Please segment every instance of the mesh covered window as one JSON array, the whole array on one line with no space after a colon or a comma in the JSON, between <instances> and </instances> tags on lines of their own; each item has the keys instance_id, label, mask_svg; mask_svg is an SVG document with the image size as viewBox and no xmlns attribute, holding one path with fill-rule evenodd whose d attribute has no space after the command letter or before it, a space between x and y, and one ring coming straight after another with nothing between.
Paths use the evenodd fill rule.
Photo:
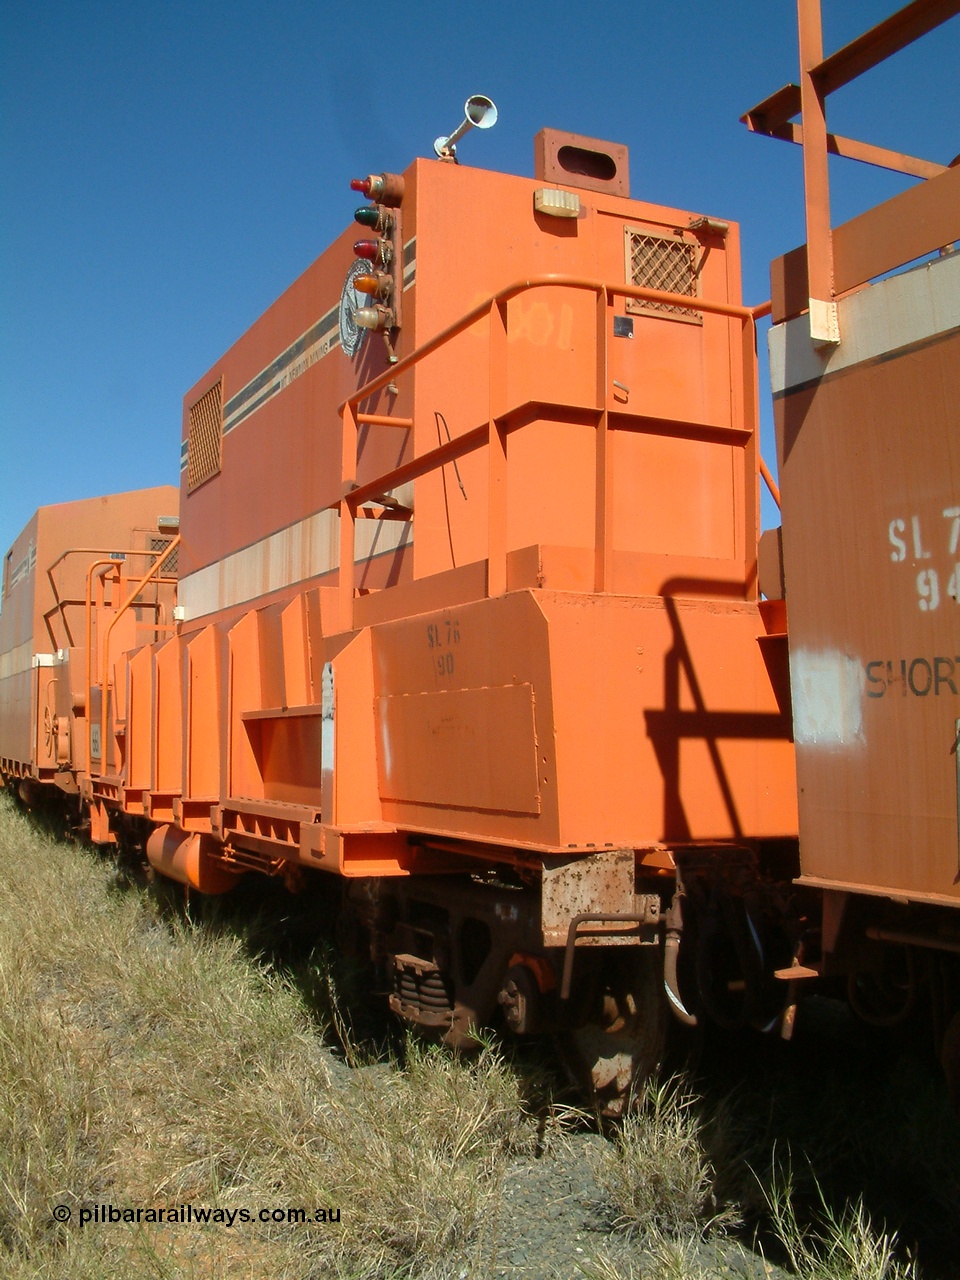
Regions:
<instances>
[{"instance_id":1,"label":"mesh covered window","mask_svg":"<svg viewBox=\"0 0 960 1280\"><path fill-rule=\"evenodd\" d=\"M219 472L221 464L222 412L222 381L218 381L191 407L189 421L187 472L187 489L191 491Z\"/></svg>"},{"instance_id":2,"label":"mesh covered window","mask_svg":"<svg viewBox=\"0 0 960 1280\"><path fill-rule=\"evenodd\" d=\"M701 248L698 242L685 240L679 236L660 234L626 226L625 236L626 280L637 286L694 297L699 296L699 265ZM702 313L669 304L628 298L625 305L628 313L666 316L689 323L702 324Z\"/></svg>"}]
</instances>

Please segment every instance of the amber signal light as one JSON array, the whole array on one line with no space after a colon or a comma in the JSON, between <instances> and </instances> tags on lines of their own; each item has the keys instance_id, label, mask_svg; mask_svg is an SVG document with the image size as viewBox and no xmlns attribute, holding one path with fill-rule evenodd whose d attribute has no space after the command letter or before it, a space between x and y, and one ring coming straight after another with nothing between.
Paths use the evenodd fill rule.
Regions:
<instances>
[{"instance_id":1,"label":"amber signal light","mask_svg":"<svg viewBox=\"0 0 960 1280\"><path fill-rule=\"evenodd\" d=\"M386 273L358 275L354 281L354 287L359 291L375 297L387 297L392 292L393 284L392 278Z\"/></svg>"}]
</instances>

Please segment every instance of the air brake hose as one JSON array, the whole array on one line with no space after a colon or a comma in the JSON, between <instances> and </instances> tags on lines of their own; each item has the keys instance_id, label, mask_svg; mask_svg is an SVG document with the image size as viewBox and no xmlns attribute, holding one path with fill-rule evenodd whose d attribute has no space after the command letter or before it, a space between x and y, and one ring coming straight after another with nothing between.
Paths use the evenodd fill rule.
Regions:
<instances>
[{"instance_id":1,"label":"air brake hose","mask_svg":"<svg viewBox=\"0 0 960 1280\"><path fill-rule=\"evenodd\" d=\"M664 917L666 928L664 956L664 986L671 1010L676 1018L683 1024L692 1027L698 1025L698 1018L687 1010L680 996L677 973L678 953L683 926L680 904L683 890L677 890L669 908Z\"/></svg>"}]
</instances>

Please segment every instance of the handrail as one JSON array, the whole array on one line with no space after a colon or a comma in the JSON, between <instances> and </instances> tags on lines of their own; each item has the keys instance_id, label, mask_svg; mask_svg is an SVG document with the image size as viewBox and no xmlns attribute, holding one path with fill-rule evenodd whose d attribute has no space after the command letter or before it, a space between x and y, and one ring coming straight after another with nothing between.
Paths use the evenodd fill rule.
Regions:
<instances>
[{"instance_id":1,"label":"handrail","mask_svg":"<svg viewBox=\"0 0 960 1280\"><path fill-rule=\"evenodd\" d=\"M93 729L90 702L90 696L93 680L93 580L96 570L112 566L118 569L123 562L112 558L93 561L88 567L85 606L85 661L86 673L84 698L85 702L84 710L87 722L87 768L89 773L93 757L92 752L92 735Z\"/></svg>"},{"instance_id":2,"label":"handrail","mask_svg":"<svg viewBox=\"0 0 960 1280\"><path fill-rule=\"evenodd\" d=\"M758 456L759 471L778 510L781 508L781 499L779 487L774 480L767 464L762 456Z\"/></svg>"},{"instance_id":3,"label":"handrail","mask_svg":"<svg viewBox=\"0 0 960 1280\"><path fill-rule=\"evenodd\" d=\"M600 281L584 277L549 273L518 280L491 295L408 355L398 360L344 401L337 409L341 417L348 408L369 397L445 343L488 314L493 305L505 302L532 288L552 286L598 291L603 290L605 295L630 297L645 301L660 302L690 310L742 319L759 319L770 312L771 303L767 301L753 308L735 304L722 303L638 286Z\"/></svg>"},{"instance_id":4,"label":"handrail","mask_svg":"<svg viewBox=\"0 0 960 1280\"><path fill-rule=\"evenodd\" d=\"M177 533L119 607L107 626L102 645L103 655L100 720L100 753L99 758L102 775L106 760L106 710L109 668L109 642L113 628L143 589L157 574L161 567L179 545L181 540L181 535ZM88 710L88 725L92 741L92 720ZM92 751L88 756L88 772L92 761Z\"/></svg>"},{"instance_id":5,"label":"handrail","mask_svg":"<svg viewBox=\"0 0 960 1280\"><path fill-rule=\"evenodd\" d=\"M80 602L62 601L52 572L68 557L78 554L104 556L109 555L110 559L96 562L102 564L111 562L122 563L127 557L136 556L152 555L156 552L146 549L114 550L108 551L103 547L72 547L66 549L49 565L45 571L53 593L55 606L44 615L45 620L49 619L55 611L59 612L66 638L70 641L70 631L67 624L63 606L67 604Z\"/></svg>"},{"instance_id":6,"label":"handrail","mask_svg":"<svg viewBox=\"0 0 960 1280\"><path fill-rule=\"evenodd\" d=\"M340 511L339 597L341 627L351 628L355 581L355 514L359 504L488 444L494 454L501 429L493 392L496 377L494 332L505 340L507 303L520 294L536 288L552 287L594 292L600 317L615 297L633 298L740 321L743 345L743 417L755 420L757 409L755 380L750 377L755 349L755 321L771 313L770 301L751 307L638 286L569 275L551 273L520 279L498 290L354 392L337 409L344 421L342 450L341 497L329 506ZM496 316L502 317L491 334L489 420L360 486L355 481L358 425L380 416L359 412L359 405L479 321L489 319L493 327ZM606 390L606 326L598 321L598 425L602 440L598 467L597 590L605 590L609 558L608 479L609 460L605 444L607 424ZM493 568L494 557L488 547L487 591L490 595L492 573L505 590L505 565ZM498 487L491 479L488 489L493 504ZM493 532L493 507L489 516L488 543ZM763 463L764 479L771 484L770 472ZM408 426L409 419L395 419L396 425ZM505 468L505 453L499 464Z\"/></svg>"}]
</instances>

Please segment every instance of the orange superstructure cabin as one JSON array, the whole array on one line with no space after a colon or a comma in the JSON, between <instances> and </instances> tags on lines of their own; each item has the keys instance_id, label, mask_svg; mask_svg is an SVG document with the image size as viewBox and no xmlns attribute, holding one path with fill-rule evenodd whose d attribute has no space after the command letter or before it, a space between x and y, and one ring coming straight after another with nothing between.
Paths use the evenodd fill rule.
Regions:
<instances>
[{"instance_id":1,"label":"orange superstructure cabin","mask_svg":"<svg viewBox=\"0 0 960 1280\"><path fill-rule=\"evenodd\" d=\"M171 485L39 508L9 551L4 562L0 624L0 772L18 780L26 795L40 782L52 783L69 794L76 794L81 775L88 784L91 773L114 779L108 794L116 801L121 777L128 767L123 674L126 651L173 633L178 493Z\"/></svg>"},{"instance_id":2,"label":"orange superstructure cabin","mask_svg":"<svg viewBox=\"0 0 960 1280\"><path fill-rule=\"evenodd\" d=\"M216 835L242 864L290 858L352 874L405 872L431 859L417 835L550 852L788 835L796 828L792 748L778 662L756 600L757 456L753 314L741 306L738 229L729 223L628 198L626 149L548 130L538 137L536 177L528 179L418 159L360 227L347 230L193 388L184 401L178 662L185 687L182 722L157 735L184 745L183 792L170 811L182 831Z\"/></svg>"}]
</instances>

